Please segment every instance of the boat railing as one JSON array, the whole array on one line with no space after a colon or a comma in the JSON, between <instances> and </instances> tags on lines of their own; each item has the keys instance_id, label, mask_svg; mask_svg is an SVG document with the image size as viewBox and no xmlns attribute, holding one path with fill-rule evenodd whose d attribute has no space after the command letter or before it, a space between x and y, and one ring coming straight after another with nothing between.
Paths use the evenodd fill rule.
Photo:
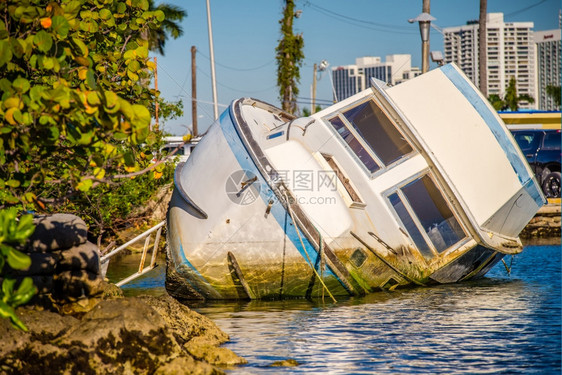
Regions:
<instances>
[{"instance_id":1,"label":"boat railing","mask_svg":"<svg viewBox=\"0 0 562 375\"><path fill-rule=\"evenodd\" d=\"M130 247L132 245L143 240L144 240L144 244L139 266L138 271L131 275L115 283L119 287L124 285L149 272L157 266L156 261L162 229L165 225L165 220L156 225L117 248L113 249L106 254L102 256L100 260L103 278L105 277L111 258ZM152 248L151 260L149 265L145 267L146 258L148 253L148 250L152 241L152 233L156 233Z\"/></svg>"}]
</instances>

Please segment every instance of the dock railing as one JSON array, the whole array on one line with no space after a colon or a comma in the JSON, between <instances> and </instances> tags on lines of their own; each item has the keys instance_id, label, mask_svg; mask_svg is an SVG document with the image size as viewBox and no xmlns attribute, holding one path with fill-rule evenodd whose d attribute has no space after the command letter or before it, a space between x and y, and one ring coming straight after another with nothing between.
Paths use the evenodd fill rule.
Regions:
<instances>
[{"instance_id":1,"label":"dock railing","mask_svg":"<svg viewBox=\"0 0 562 375\"><path fill-rule=\"evenodd\" d=\"M147 273L156 267L156 260L162 229L165 225L166 221L163 221L122 245L110 251L106 254L102 256L100 261L102 270L102 274L105 278L110 259L134 244L143 240L145 240L138 271L135 273L115 283L119 287ZM146 267L145 266L146 259L152 236L151 235L156 232L154 243L152 247L152 252L150 264Z\"/></svg>"}]
</instances>

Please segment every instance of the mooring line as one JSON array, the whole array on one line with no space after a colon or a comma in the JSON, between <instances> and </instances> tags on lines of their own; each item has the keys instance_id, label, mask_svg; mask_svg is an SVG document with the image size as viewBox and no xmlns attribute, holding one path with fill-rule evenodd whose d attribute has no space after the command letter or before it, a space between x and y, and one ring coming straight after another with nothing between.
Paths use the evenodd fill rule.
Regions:
<instances>
[{"instance_id":1,"label":"mooring line","mask_svg":"<svg viewBox=\"0 0 562 375\"><path fill-rule=\"evenodd\" d=\"M310 258L303 241L297 223L294 218L288 197L286 191L283 191L287 204L287 208L292 221L293 222L300 242L309 264L315 274L318 278L323 287L327 292L335 304L337 301L332 294L316 270Z\"/></svg>"}]
</instances>

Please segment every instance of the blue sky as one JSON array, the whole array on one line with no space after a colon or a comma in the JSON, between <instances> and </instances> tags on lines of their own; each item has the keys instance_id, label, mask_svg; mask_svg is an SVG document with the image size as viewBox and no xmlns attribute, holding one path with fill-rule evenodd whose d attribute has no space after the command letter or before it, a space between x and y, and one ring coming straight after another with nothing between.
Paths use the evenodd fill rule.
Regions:
<instances>
[{"instance_id":1,"label":"blue sky","mask_svg":"<svg viewBox=\"0 0 562 375\"><path fill-rule=\"evenodd\" d=\"M356 63L354 58L364 56L384 56L392 54L412 54L412 66L421 66L421 45L418 25L406 22L421 13L422 0L296 0L297 9L302 10L302 14L294 23L294 32L303 34L305 58L301 70L299 108L310 107L313 64L327 59L331 67ZM255 97L279 107L278 90L276 84L275 48L280 37L280 20L284 0L210 0L212 21L219 113L234 100L243 97ZM168 101L183 100L185 114L182 118L167 121L163 126L165 131L175 135L184 135L191 127L191 46L197 47L197 87L199 132L205 131L213 121L213 115L206 0L185 1L177 0L159 1L182 7L189 14L182 23L184 35L180 38L166 42L165 56L154 54L158 59L158 88ZM534 31L558 29L560 0L488 0L488 12L503 12L505 22L534 22ZM431 15L437 19L433 23L442 28L463 25L466 21L479 19L479 0L431 0ZM328 71L319 76L316 96L319 103L330 101L332 97ZM431 29L430 50L443 50L443 43L441 33Z\"/></svg>"}]
</instances>

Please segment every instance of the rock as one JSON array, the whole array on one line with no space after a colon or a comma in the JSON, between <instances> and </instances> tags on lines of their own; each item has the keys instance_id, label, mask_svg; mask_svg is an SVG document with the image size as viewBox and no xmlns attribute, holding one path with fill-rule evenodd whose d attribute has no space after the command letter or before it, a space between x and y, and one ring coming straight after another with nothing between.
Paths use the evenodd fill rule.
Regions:
<instances>
[{"instance_id":1,"label":"rock","mask_svg":"<svg viewBox=\"0 0 562 375\"><path fill-rule=\"evenodd\" d=\"M286 360L278 361L274 362L267 366L270 367L293 367L298 366L301 364L299 362L293 359L284 359Z\"/></svg>"},{"instance_id":2,"label":"rock","mask_svg":"<svg viewBox=\"0 0 562 375\"><path fill-rule=\"evenodd\" d=\"M25 270L15 270L11 268L6 264L2 272L4 275L17 276L25 276L48 275L52 275L55 271L56 266L60 259L60 255L52 253L31 253L27 255L31 258L31 264L29 268Z\"/></svg>"},{"instance_id":3,"label":"rock","mask_svg":"<svg viewBox=\"0 0 562 375\"><path fill-rule=\"evenodd\" d=\"M74 270L70 271L64 271L53 276L53 294L56 299L74 300L81 297L95 296L104 292L104 287L103 280L99 274L92 273L86 270Z\"/></svg>"},{"instance_id":4,"label":"rock","mask_svg":"<svg viewBox=\"0 0 562 375\"><path fill-rule=\"evenodd\" d=\"M231 366L245 364L248 362L244 358L240 357L230 350L230 349L213 346L208 344L201 338L197 338L187 343L184 347L193 357L204 361L213 365L222 366Z\"/></svg>"},{"instance_id":5,"label":"rock","mask_svg":"<svg viewBox=\"0 0 562 375\"><path fill-rule=\"evenodd\" d=\"M147 304L153 307L164 319L176 338L179 344L182 345L191 340L197 337L202 338L206 343L210 343L217 346L229 340L229 336L219 329L213 321L193 311L170 296L155 297L149 296L139 297Z\"/></svg>"},{"instance_id":6,"label":"rock","mask_svg":"<svg viewBox=\"0 0 562 375\"><path fill-rule=\"evenodd\" d=\"M65 250L60 250L53 253L58 255L60 260L56 265L57 267L57 271L64 270L87 270L92 273L99 274L100 272L100 252L98 247L94 244L88 241L84 243Z\"/></svg>"},{"instance_id":7,"label":"rock","mask_svg":"<svg viewBox=\"0 0 562 375\"><path fill-rule=\"evenodd\" d=\"M164 319L152 308L136 297L108 300L103 301L96 305L94 309L84 315L81 324L73 327L61 338L60 343L64 345L77 341L89 346L99 345L101 339L105 345L108 340L113 341L112 345L119 345L127 342L121 340L125 336L134 335L138 338L151 336L159 336L162 346L158 348L154 348L157 353L162 352L171 355L176 354L180 349L173 337L166 337Z\"/></svg>"},{"instance_id":8,"label":"rock","mask_svg":"<svg viewBox=\"0 0 562 375\"><path fill-rule=\"evenodd\" d=\"M38 216L33 220L36 227L34 232L30 237L26 248L28 252L49 252L61 249L67 249L87 242L87 226L83 220L74 215L68 214L55 214L48 216Z\"/></svg>"},{"instance_id":9,"label":"rock","mask_svg":"<svg viewBox=\"0 0 562 375\"><path fill-rule=\"evenodd\" d=\"M29 327L29 332L14 330L7 319L0 319L0 334L2 341L0 348L0 374L53 374L70 373L93 374L111 373L126 374L223 374L221 370L210 364L194 357L179 343L178 338L192 344L200 339L205 343L207 337L216 341L227 336L223 333L212 332L213 323L169 297L132 297L101 301L90 311L78 318L30 308L17 308L17 315ZM209 343L205 349L211 351Z\"/></svg>"},{"instance_id":10,"label":"rock","mask_svg":"<svg viewBox=\"0 0 562 375\"><path fill-rule=\"evenodd\" d=\"M522 231L519 236L524 239L537 238L549 238L560 237L561 229L561 215L560 217L561 208L560 204L550 203L541 208Z\"/></svg>"},{"instance_id":11,"label":"rock","mask_svg":"<svg viewBox=\"0 0 562 375\"><path fill-rule=\"evenodd\" d=\"M160 367L155 371L154 375L181 375L185 374L208 375L223 374L223 372L208 364L202 362L198 362L191 357L178 357Z\"/></svg>"},{"instance_id":12,"label":"rock","mask_svg":"<svg viewBox=\"0 0 562 375\"><path fill-rule=\"evenodd\" d=\"M229 340L229 336L219 329L214 322L203 316L191 310L186 306L169 296L166 296L157 298L148 296L141 297L143 301L154 308L164 319L174 335L178 343L183 346L192 356L214 365L225 366L244 364L248 362L228 349L217 346Z\"/></svg>"}]
</instances>

